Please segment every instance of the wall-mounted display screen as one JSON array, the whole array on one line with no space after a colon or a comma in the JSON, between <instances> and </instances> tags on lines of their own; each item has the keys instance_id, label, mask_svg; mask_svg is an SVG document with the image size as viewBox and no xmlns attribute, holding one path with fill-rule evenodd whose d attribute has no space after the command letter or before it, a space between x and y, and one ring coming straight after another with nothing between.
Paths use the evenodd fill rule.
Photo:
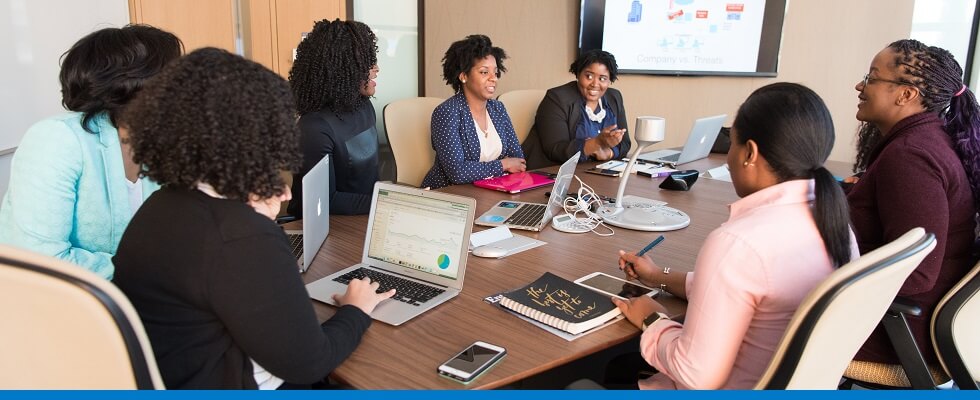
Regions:
<instances>
[{"instance_id":1,"label":"wall-mounted display screen","mask_svg":"<svg viewBox=\"0 0 980 400\"><path fill-rule=\"evenodd\" d=\"M776 76L782 28L787 0L582 0L579 43L580 51L600 48L615 55L621 73L686 75Z\"/></svg>"}]
</instances>

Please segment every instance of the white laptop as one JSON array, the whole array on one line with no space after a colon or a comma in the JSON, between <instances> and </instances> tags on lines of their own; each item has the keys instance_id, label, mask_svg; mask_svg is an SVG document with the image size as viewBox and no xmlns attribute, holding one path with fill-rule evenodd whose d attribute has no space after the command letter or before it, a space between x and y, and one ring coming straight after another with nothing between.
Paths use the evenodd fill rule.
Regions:
<instances>
[{"instance_id":1,"label":"white laptop","mask_svg":"<svg viewBox=\"0 0 980 400\"><path fill-rule=\"evenodd\" d=\"M393 325L399 325L459 294L462 290L468 249L476 205L475 199L395 184L377 182L375 186L361 262L307 285L307 291L312 299L335 305L332 295L346 293L348 281L366 276L380 283L379 293L395 287L396 293L394 297L379 304L371 314L371 318Z\"/></svg>"},{"instance_id":2,"label":"white laptop","mask_svg":"<svg viewBox=\"0 0 980 400\"><path fill-rule=\"evenodd\" d=\"M487 226L506 226L510 228L535 231L541 231L550 221L553 216L562 208L567 191L571 183L580 154L577 152L560 167L548 200L548 204L533 203L507 200L499 202L479 217L476 221L476 225Z\"/></svg>"},{"instance_id":3,"label":"white laptop","mask_svg":"<svg viewBox=\"0 0 980 400\"><path fill-rule=\"evenodd\" d=\"M674 149L668 149L642 154L638 157L641 160L656 162L668 165L672 167L694 161L702 159L708 156L713 145L727 116L723 114L715 116L701 118L696 120L693 125L687 141L682 150Z\"/></svg>"},{"instance_id":4,"label":"white laptop","mask_svg":"<svg viewBox=\"0 0 980 400\"><path fill-rule=\"evenodd\" d=\"M325 155L302 179L302 195L303 221L302 230L285 230L293 253L297 258L300 273L306 272L329 233L329 155Z\"/></svg>"}]
</instances>

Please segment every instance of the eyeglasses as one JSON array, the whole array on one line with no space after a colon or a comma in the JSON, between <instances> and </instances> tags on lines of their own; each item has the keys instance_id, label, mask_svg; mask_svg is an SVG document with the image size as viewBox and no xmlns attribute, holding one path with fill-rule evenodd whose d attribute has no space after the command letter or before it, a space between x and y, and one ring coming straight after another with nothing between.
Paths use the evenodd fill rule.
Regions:
<instances>
[{"instance_id":1,"label":"eyeglasses","mask_svg":"<svg viewBox=\"0 0 980 400\"><path fill-rule=\"evenodd\" d=\"M872 78L869 73L864 75L862 85L862 87L867 87L871 83L879 81L884 82L915 87L912 83L893 80L884 79L878 78Z\"/></svg>"}]
</instances>

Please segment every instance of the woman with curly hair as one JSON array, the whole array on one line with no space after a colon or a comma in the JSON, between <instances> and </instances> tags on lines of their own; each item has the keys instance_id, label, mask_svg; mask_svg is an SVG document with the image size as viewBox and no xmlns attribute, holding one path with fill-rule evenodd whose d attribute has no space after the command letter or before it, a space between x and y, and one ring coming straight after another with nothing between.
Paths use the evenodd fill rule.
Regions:
<instances>
[{"instance_id":1,"label":"woman with curly hair","mask_svg":"<svg viewBox=\"0 0 980 400\"><path fill-rule=\"evenodd\" d=\"M72 262L109 280L114 271L111 259L133 214L148 196L159 187L156 183L138 176L140 168L131 158L122 112L147 79L156 74L182 53L182 43L175 35L150 26L132 25L121 28L107 28L92 33L79 40L62 57L60 79L63 107L72 112L42 120L29 128L13 157L9 187L0 207L0 242L24 248Z\"/></svg>"},{"instance_id":2,"label":"woman with curly hair","mask_svg":"<svg viewBox=\"0 0 980 400\"><path fill-rule=\"evenodd\" d=\"M134 159L147 167L142 174L162 184L133 217L113 260L118 267L114 282L130 299L145 325L167 388L278 388L281 384L308 385L322 380L353 352L372 320L368 315L380 301L393 295L393 291L377 294L378 285L367 280L351 281L347 293L334 299L342 305L331 319L319 325L283 231L273 221L280 203L291 196L278 171L293 169L298 164L297 131L293 118L293 103L286 81L260 65L219 49L207 48L191 52L150 82L125 115L130 121Z\"/></svg>"},{"instance_id":3,"label":"woman with curly hair","mask_svg":"<svg viewBox=\"0 0 980 400\"><path fill-rule=\"evenodd\" d=\"M973 94L962 81L962 70L949 51L908 39L894 42L879 52L872 61L868 73L854 87L859 92L856 118L862 122L858 138L858 154L855 170L864 172L848 192L852 222L862 254L890 242L916 226L936 235L937 246L906 280L898 295L917 304L924 312L919 316L911 316L908 321L922 354L929 365L938 366L938 360L931 346L929 324L934 308L942 297L966 274L976 261L976 218L980 205L980 109ZM895 365L900 362L883 329L878 327L854 359L862 361Z\"/></svg>"},{"instance_id":4,"label":"woman with curly hair","mask_svg":"<svg viewBox=\"0 0 980 400\"><path fill-rule=\"evenodd\" d=\"M570 66L569 72L573 73L576 80L548 90L537 110L535 121L527 140L523 144L528 166L533 169L562 163L580 151L580 161L595 160L607 160L626 156L630 148L630 140L626 132L627 122L622 94L617 90L608 86L617 79L618 67L614 56L610 53L597 49L584 52Z\"/></svg>"},{"instance_id":5,"label":"woman with curly hair","mask_svg":"<svg viewBox=\"0 0 980 400\"><path fill-rule=\"evenodd\" d=\"M507 57L503 49L493 46L490 39L483 35L471 35L452 44L443 57L443 78L457 93L438 106L431 117L431 141L436 153L435 163L423 180L421 187L438 188L456 184L461 184L509 173L522 172L526 169L524 156L508 114L502 103L494 99L497 81L506 70L502 61Z\"/></svg>"},{"instance_id":6,"label":"woman with curly hair","mask_svg":"<svg viewBox=\"0 0 980 400\"><path fill-rule=\"evenodd\" d=\"M366 214L370 209L374 183L379 180L378 153L378 138L375 109L369 100L375 93L378 74L376 36L367 25L357 21L323 20L316 23L313 29L297 48L297 57L288 76L299 114L300 142L303 159L302 166L293 178L292 197L287 211L292 215L302 219L302 178L325 156L329 156L329 205L331 214Z\"/></svg>"}]
</instances>

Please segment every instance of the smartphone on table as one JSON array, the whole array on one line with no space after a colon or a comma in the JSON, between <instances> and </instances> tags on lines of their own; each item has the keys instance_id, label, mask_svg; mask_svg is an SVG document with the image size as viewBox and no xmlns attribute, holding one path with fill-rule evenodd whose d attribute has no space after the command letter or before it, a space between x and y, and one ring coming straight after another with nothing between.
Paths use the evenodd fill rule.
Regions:
<instances>
[{"instance_id":1,"label":"smartphone on table","mask_svg":"<svg viewBox=\"0 0 980 400\"><path fill-rule=\"evenodd\" d=\"M622 299L642 296L655 297L660 294L660 290L648 287L600 272L596 272L573 281L576 283L601 293Z\"/></svg>"},{"instance_id":2,"label":"smartphone on table","mask_svg":"<svg viewBox=\"0 0 980 400\"><path fill-rule=\"evenodd\" d=\"M622 175L622 171L618 171L613 169L604 169L593 167L586 170L585 172L590 173L601 175L614 177L618 177Z\"/></svg>"},{"instance_id":3,"label":"smartphone on table","mask_svg":"<svg viewBox=\"0 0 980 400\"><path fill-rule=\"evenodd\" d=\"M449 378L468 384L478 376L487 370L506 355L506 350L502 347L480 341L477 341L438 367L438 373Z\"/></svg>"}]
</instances>

